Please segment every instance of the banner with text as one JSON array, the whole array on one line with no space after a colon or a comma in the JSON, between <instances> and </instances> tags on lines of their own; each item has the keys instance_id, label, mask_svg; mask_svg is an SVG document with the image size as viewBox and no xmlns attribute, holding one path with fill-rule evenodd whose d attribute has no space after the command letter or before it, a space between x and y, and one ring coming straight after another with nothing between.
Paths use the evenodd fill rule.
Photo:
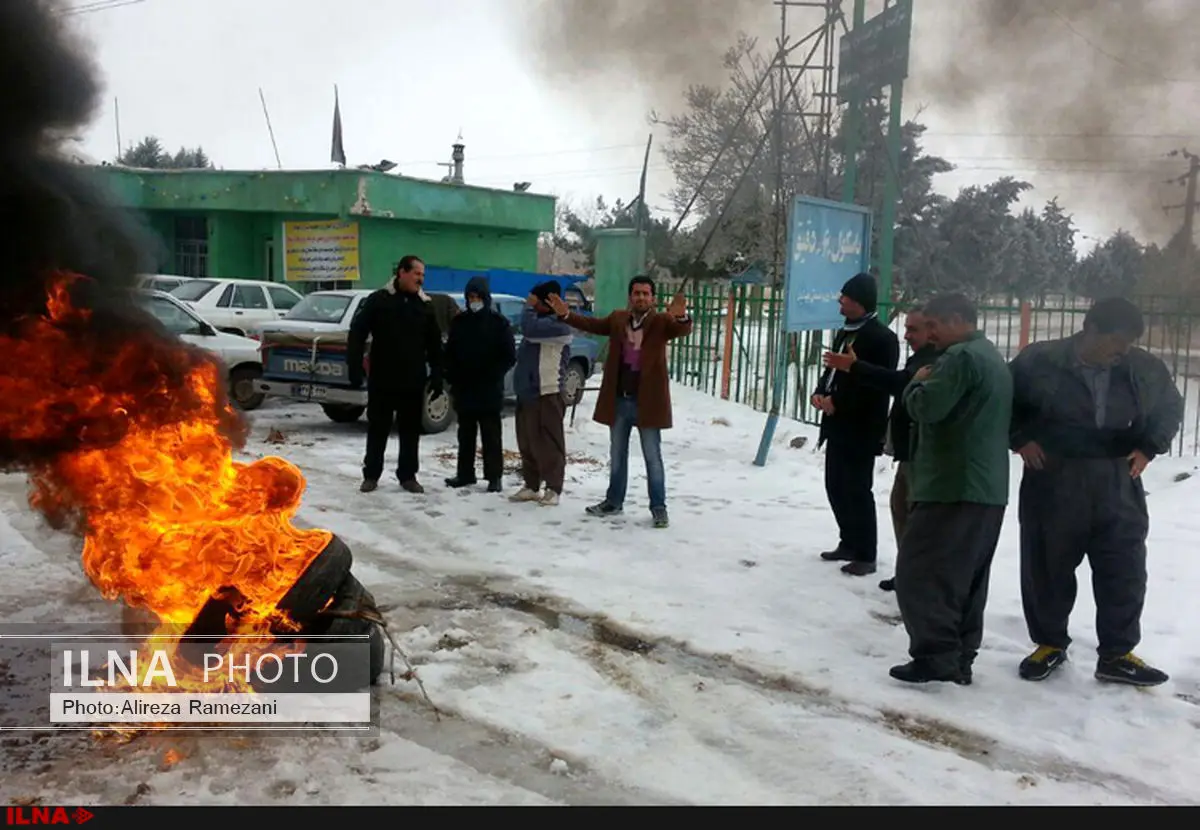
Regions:
<instances>
[{"instance_id":1,"label":"banner with text","mask_svg":"<svg viewBox=\"0 0 1200 830\"><path fill-rule=\"evenodd\" d=\"M354 221L329 220L287 222L283 223L285 281L292 282L359 281L360 274L359 225Z\"/></svg>"},{"instance_id":2,"label":"banner with text","mask_svg":"<svg viewBox=\"0 0 1200 830\"><path fill-rule=\"evenodd\" d=\"M871 217L869 210L856 205L800 196L793 201L789 227L789 248L785 278L785 331L790 333L839 329L843 323L838 304L841 289L846 281L858 273L868 271L870 264Z\"/></svg>"}]
</instances>

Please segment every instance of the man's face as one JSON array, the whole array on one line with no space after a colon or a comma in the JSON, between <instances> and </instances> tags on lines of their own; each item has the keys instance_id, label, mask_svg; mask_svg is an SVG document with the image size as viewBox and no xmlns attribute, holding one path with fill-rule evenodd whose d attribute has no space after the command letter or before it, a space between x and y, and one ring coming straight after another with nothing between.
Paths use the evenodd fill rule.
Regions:
<instances>
[{"instance_id":1,"label":"man's face","mask_svg":"<svg viewBox=\"0 0 1200 830\"><path fill-rule=\"evenodd\" d=\"M921 312L910 312L906 317L904 338L906 342L913 351L917 351L924 347L929 341L929 333L928 320Z\"/></svg>"},{"instance_id":2,"label":"man's face","mask_svg":"<svg viewBox=\"0 0 1200 830\"><path fill-rule=\"evenodd\" d=\"M974 327L964 321L957 315L952 315L944 320L934 316L926 316L928 342L940 351L967 339Z\"/></svg>"},{"instance_id":3,"label":"man's face","mask_svg":"<svg viewBox=\"0 0 1200 830\"><path fill-rule=\"evenodd\" d=\"M1080 349L1081 357L1089 364L1100 367L1110 367L1116 364L1123 356L1127 354L1134 344L1134 339L1124 334L1118 333L1102 334L1085 330Z\"/></svg>"},{"instance_id":4,"label":"man's face","mask_svg":"<svg viewBox=\"0 0 1200 830\"><path fill-rule=\"evenodd\" d=\"M650 310L653 306L654 300L654 296L649 285L643 284L635 284L630 292L629 299L630 309L637 314L643 314Z\"/></svg>"},{"instance_id":5,"label":"man's face","mask_svg":"<svg viewBox=\"0 0 1200 830\"><path fill-rule=\"evenodd\" d=\"M407 271L403 269L400 270L397 278L398 288L407 293L417 293L423 285L425 269L424 263L417 261L413 265L411 270Z\"/></svg>"},{"instance_id":6,"label":"man's face","mask_svg":"<svg viewBox=\"0 0 1200 830\"><path fill-rule=\"evenodd\" d=\"M839 310L842 316L849 320L858 320L866 315L866 309L859 303L844 295L839 296Z\"/></svg>"}]
</instances>

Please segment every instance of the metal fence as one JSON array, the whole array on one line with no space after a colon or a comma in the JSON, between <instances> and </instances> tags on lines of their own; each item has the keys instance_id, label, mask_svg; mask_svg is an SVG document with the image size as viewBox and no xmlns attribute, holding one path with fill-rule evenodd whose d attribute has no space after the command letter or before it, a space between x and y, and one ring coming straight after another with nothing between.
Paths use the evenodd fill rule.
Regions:
<instances>
[{"instance_id":1,"label":"metal fence","mask_svg":"<svg viewBox=\"0 0 1200 830\"><path fill-rule=\"evenodd\" d=\"M691 337L673 342L668 363L672 379L713 395L763 411L771 407L773 389L780 364L778 349L786 347L788 356L781 415L815 425L819 415L808 402L822 374L821 355L832 341L833 332L807 332L780 337L782 299L756 286L701 284L693 286L687 296L695 327ZM1184 424L1174 444L1173 455L1200 455L1200 297L1145 296L1133 298L1145 315L1147 330L1138 345L1161 357L1172 373L1187 405ZM1010 361L1027 343L1067 337L1080 330L1091 301L1073 296L1051 296L1027 303L997 297L980 304L980 327ZM902 335L904 308L897 308L891 316L893 330Z\"/></svg>"}]
</instances>

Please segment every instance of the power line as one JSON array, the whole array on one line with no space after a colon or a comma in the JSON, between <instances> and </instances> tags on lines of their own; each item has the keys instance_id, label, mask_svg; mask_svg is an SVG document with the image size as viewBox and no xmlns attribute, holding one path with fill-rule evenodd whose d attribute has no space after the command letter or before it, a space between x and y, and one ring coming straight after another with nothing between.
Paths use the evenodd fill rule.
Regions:
<instances>
[{"instance_id":1,"label":"power line","mask_svg":"<svg viewBox=\"0 0 1200 830\"><path fill-rule=\"evenodd\" d=\"M67 7L58 11L56 14L63 17L98 12L142 3L146 0L96 0L96 2L84 3L79 5Z\"/></svg>"},{"instance_id":2,"label":"power line","mask_svg":"<svg viewBox=\"0 0 1200 830\"><path fill-rule=\"evenodd\" d=\"M1164 77L1145 66L1134 65L1100 45L1083 33L1061 12L1047 4L1048 10L1064 24L1070 32L1097 52L1121 66L1134 71L1140 72L1152 79L1168 83L1187 84L1199 83L1194 80L1188 80Z\"/></svg>"}]
</instances>

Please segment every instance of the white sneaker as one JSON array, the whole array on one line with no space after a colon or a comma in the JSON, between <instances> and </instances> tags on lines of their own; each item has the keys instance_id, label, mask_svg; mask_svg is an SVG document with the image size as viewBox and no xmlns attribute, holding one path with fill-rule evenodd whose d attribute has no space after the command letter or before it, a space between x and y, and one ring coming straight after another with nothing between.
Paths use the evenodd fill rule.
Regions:
<instances>
[{"instance_id":1,"label":"white sneaker","mask_svg":"<svg viewBox=\"0 0 1200 830\"><path fill-rule=\"evenodd\" d=\"M538 493L528 488L524 488L510 497L509 500L515 503L529 503L539 501L540 497Z\"/></svg>"},{"instance_id":2,"label":"white sneaker","mask_svg":"<svg viewBox=\"0 0 1200 830\"><path fill-rule=\"evenodd\" d=\"M546 490L540 498L538 504L545 507L553 507L559 505L560 498L558 494L551 490Z\"/></svg>"}]
</instances>

